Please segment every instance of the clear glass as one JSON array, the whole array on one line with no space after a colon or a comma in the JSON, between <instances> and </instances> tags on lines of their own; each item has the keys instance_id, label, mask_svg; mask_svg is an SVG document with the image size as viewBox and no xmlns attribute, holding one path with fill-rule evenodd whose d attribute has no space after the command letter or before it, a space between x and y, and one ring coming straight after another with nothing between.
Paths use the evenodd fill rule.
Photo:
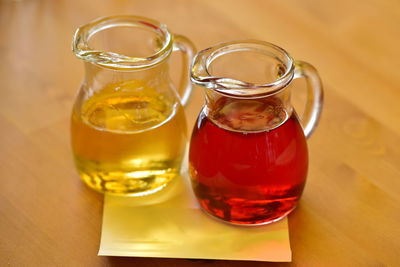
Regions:
<instances>
[{"instance_id":1,"label":"clear glass","mask_svg":"<svg viewBox=\"0 0 400 267\"><path fill-rule=\"evenodd\" d=\"M190 41L183 36L171 34L165 25L147 18L131 16L113 16L96 20L79 28L75 34L73 42L73 50L76 56L84 61L85 77L73 107L71 122L71 139L76 167L82 179L88 186L97 191L110 194L136 196L151 194L163 188L179 174L187 140L186 120L183 109L190 95L191 87L188 68L195 50ZM169 58L173 50L183 51L183 72L180 87L177 91L169 76Z\"/></svg>"},{"instance_id":2,"label":"clear glass","mask_svg":"<svg viewBox=\"0 0 400 267\"><path fill-rule=\"evenodd\" d=\"M199 52L193 63L191 77L193 82L205 88L206 103L199 115L192 134L189 153L189 168L194 192L202 208L208 213L229 223L244 225L253 225L264 224L276 221L284 217L294 209L304 189L308 166L308 154L306 140L316 127L322 109L323 95L321 82L315 69L308 63L293 60L285 50L272 44L254 40L246 40L220 44ZM300 121L290 101L290 91L293 87L291 81L301 77L306 78L308 86L308 98L304 112Z\"/></svg>"}]
</instances>

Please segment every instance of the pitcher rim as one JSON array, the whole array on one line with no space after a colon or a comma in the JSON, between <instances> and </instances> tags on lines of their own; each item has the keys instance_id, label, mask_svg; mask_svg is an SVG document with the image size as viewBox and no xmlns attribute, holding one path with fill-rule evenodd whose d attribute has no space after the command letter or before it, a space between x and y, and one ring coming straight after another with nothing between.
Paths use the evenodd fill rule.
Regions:
<instances>
[{"instance_id":1,"label":"pitcher rim","mask_svg":"<svg viewBox=\"0 0 400 267\"><path fill-rule=\"evenodd\" d=\"M191 78L192 82L203 87L213 90L223 95L231 97L248 98L256 98L274 94L284 89L293 80L295 67L293 59L286 50L278 46L268 42L252 39L248 39L244 40L236 40L228 42L224 42L200 51L194 58L191 69ZM253 83L232 78L226 77L213 77L209 71L209 65L218 57L229 53L256 49L257 46L259 50L264 49L265 53L270 48L272 52L270 54L283 57L281 62L285 69L284 73L275 80L267 83Z\"/></svg>"},{"instance_id":2,"label":"pitcher rim","mask_svg":"<svg viewBox=\"0 0 400 267\"><path fill-rule=\"evenodd\" d=\"M86 24L80 26L76 31L73 38L72 49L75 55L86 62L89 62L106 68L129 71L151 67L161 62L171 54L173 47L173 36L168 29L166 25L152 19L144 17L131 15L116 15L114 16L100 17ZM108 51L97 50L90 47L89 46L88 42L93 35L103 30L115 27L120 27L122 26L139 27L149 29L153 31L160 36L163 42L162 46L157 52L146 57L134 57Z\"/></svg>"}]
</instances>

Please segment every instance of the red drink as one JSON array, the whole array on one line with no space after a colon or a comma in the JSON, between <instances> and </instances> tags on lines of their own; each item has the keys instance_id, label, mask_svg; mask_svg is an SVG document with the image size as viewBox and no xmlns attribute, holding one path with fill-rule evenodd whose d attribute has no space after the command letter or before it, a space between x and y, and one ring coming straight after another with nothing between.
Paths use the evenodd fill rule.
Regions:
<instances>
[{"instance_id":1,"label":"red drink","mask_svg":"<svg viewBox=\"0 0 400 267\"><path fill-rule=\"evenodd\" d=\"M288 214L295 208L304 188L308 165L308 155L306 141L303 131L294 112L283 124L271 130L254 132L239 130L254 125L259 125L258 118L268 118L269 123L276 118L277 114L281 114L282 109L278 109L278 113L271 113L271 106L276 106L276 100L267 102L259 102L264 109L257 107L252 109L256 114L244 113L238 107L236 102L234 106L236 112L220 113L212 118L225 128L219 127L205 115L204 111L200 113L192 135L189 155L190 171L194 191L201 206L209 213L225 221L238 224L261 224L276 221ZM236 125L243 128L227 130ZM240 123L235 123L232 116L236 118ZM265 116L266 112L273 116ZM223 104L226 108L226 103L218 103Z\"/></svg>"}]
</instances>

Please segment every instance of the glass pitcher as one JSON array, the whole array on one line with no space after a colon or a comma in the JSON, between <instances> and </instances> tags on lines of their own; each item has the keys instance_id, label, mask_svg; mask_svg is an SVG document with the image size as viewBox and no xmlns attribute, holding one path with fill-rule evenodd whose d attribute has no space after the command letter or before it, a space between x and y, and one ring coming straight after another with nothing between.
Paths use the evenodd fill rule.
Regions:
<instances>
[{"instance_id":1,"label":"glass pitcher","mask_svg":"<svg viewBox=\"0 0 400 267\"><path fill-rule=\"evenodd\" d=\"M264 224L276 221L284 217L294 209L303 191L306 179L308 166L308 154L306 140L316 127L321 112L323 96L321 81L315 69L308 63L293 60L286 51L270 43L253 40L223 43L199 52L193 61L191 77L192 82L205 88L206 103L199 115L192 134L189 153L189 169L194 192L202 208L208 213L220 219L234 224L251 225ZM290 92L293 86L292 80L304 77L308 86L308 98L301 121L290 103Z\"/></svg>"},{"instance_id":2,"label":"glass pitcher","mask_svg":"<svg viewBox=\"0 0 400 267\"><path fill-rule=\"evenodd\" d=\"M71 141L76 166L83 181L90 187L100 192L121 195L139 196L156 192L164 187L179 174L187 139L186 120L182 106L187 103L191 90L191 84L189 78L189 66L194 54L195 49L191 42L183 36L171 34L165 25L147 18L132 16L115 16L98 19L81 27L76 31L73 42L73 51L77 57L84 61L85 77L73 107L71 123ZM180 85L181 100L170 79L168 62L171 54L175 49L183 52L183 73Z\"/></svg>"}]
</instances>

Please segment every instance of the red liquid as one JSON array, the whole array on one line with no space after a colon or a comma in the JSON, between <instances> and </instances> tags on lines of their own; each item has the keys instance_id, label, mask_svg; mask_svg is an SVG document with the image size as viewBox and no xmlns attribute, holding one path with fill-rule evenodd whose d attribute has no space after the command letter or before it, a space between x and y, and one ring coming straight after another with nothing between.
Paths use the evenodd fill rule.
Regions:
<instances>
[{"instance_id":1,"label":"red liquid","mask_svg":"<svg viewBox=\"0 0 400 267\"><path fill-rule=\"evenodd\" d=\"M219 127L210 120L201 112L196 124L192 135L189 155L190 171L193 189L202 208L211 214L225 221L238 224L261 224L276 221L290 213L295 207L303 191L308 167L308 156L306 140L296 115L292 114L290 118L279 127L269 131L253 133L234 132Z\"/></svg>"}]
</instances>

